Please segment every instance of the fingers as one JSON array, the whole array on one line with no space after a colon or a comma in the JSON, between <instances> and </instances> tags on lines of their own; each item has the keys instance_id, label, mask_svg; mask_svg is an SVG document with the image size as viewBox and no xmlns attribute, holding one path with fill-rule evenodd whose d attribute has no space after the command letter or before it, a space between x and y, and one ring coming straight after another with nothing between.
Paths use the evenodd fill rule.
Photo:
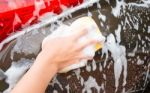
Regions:
<instances>
[{"instance_id":1,"label":"fingers","mask_svg":"<svg viewBox=\"0 0 150 93\"><path fill-rule=\"evenodd\" d=\"M78 44L79 48L78 46L78 51L80 51L87 47L87 46L92 45L96 45L96 43L100 42L94 39L88 39L88 40L80 44Z\"/></svg>"},{"instance_id":2,"label":"fingers","mask_svg":"<svg viewBox=\"0 0 150 93\"><path fill-rule=\"evenodd\" d=\"M78 31L73 35L75 36L73 36L75 40L77 40L88 33L88 31L84 28L85 29L81 28L82 29Z\"/></svg>"},{"instance_id":3,"label":"fingers","mask_svg":"<svg viewBox=\"0 0 150 93\"><path fill-rule=\"evenodd\" d=\"M93 56L88 56L86 55L82 52L81 51L79 55L75 57L75 59L82 60L82 59L91 60L93 59Z\"/></svg>"}]
</instances>

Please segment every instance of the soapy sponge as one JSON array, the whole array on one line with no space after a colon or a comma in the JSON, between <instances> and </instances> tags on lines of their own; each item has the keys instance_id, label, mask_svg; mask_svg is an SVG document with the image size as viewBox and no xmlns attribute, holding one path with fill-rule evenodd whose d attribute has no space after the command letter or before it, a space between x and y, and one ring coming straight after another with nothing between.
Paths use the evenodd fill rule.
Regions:
<instances>
[{"instance_id":1,"label":"soapy sponge","mask_svg":"<svg viewBox=\"0 0 150 93\"><path fill-rule=\"evenodd\" d=\"M87 56L94 57L95 53L98 49L102 48L103 44L105 40L105 38L101 33L97 25L94 20L90 17L82 17L80 18L79 18L73 22L70 26L66 25L63 25L58 28L58 29L48 36L43 40L42 44L43 46L45 42L50 38L62 37L67 36L73 34L72 30L73 31L76 31L73 29L80 29L82 27L86 28L87 31L88 29L88 34L83 37L82 36L79 40L79 43L82 43L86 41L86 39L91 38L99 41L100 42L95 45L91 45L87 46L84 50L83 48L83 54ZM74 69L82 67L86 65L88 60L84 59L82 60L81 61L81 62L71 65L59 71L59 73L64 73Z\"/></svg>"}]
</instances>

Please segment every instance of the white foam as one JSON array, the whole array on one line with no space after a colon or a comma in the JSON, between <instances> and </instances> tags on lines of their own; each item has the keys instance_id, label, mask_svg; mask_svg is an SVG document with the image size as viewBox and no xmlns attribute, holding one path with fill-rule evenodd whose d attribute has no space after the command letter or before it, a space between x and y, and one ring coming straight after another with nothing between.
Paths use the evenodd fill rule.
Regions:
<instances>
[{"instance_id":1,"label":"white foam","mask_svg":"<svg viewBox=\"0 0 150 93\"><path fill-rule=\"evenodd\" d=\"M119 0L121 1L117 0L116 1L116 7L114 8L112 8L112 13L115 17L119 17L121 13L120 14L121 10L121 7L124 7L125 3L124 0Z\"/></svg>"},{"instance_id":2,"label":"white foam","mask_svg":"<svg viewBox=\"0 0 150 93\"><path fill-rule=\"evenodd\" d=\"M107 2L110 4L110 1L108 0L104 0Z\"/></svg>"},{"instance_id":3,"label":"white foam","mask_svg":"<svg viewBox=\"0 0 150 93\"><path fill-rule=\"evenodd\" d=\"M21 23L21 20L17 14L15 12L15 15L13 23L13 32L14 30L14 26L18 24L19 23Z\"/></svg>"},{"instance_id":4,"label":"white foam","mask_svg":"<svg viewBox=\"0 0 150 93\"><path fill-rule=\"evenodd\" d=\"M14 53L24 53L26 55L30 54L34 54L37 55L40 50L41 45L40 47L40 45L42 41L45 36L44 34L40 33L36 30L34 31L31 32L33 33L28 33L21 37L19 37L15 40L17 41L15 45L11 51L11 59L13 59Z\"/></svg>"},{"instance_id":5,"label":"white foam","mask_svg":"<svg viewBox=\"0 0 150 93\"><path fill-rule=\"evenodd\" d=\"M131 17L130 14L128 14L129 20L131 23L130 25L133 25L133 28L137 30L139 29L139 19L138 19L135 17ZM134 19L135 22L133 22Z\"/></svg>"},{"instance_id":6,"label":"white foam","mask_svg":"<svg viewBox=\"0 0 150 93\"><path fill-rule=\"evenodd\" d=\"M71 7L72 8L74 7L72 6L69 8L64 5L60 4L60 6L62 10L62 12L68 11ZM71 13L67 15L63 18L69 19L69 17L72 18L72 14Z\"/></svg>"},{"instance_id":7,"label":"white foam","mask_svg":"<svg viewBox=\"0 0 150 93\"><path fill-rule=\"evenodd\" d=\"M100 62L99 65L99 69L101 73L103 69L102 70L102 66Z\"/></svg>"},{"instance_id":8,"label":"white foam","mask_svg":"<svg viewBox=\"0 0 150 93\"><path fill-rule=\"evenodd\" d=\"M65 88L67 89L67 93L71 93L69 91L69 83Z\"/></svg>"},{"instance_id":9,"label":"white foam","mask_svg":"<svg viewBox=\"0 0 150 93\"><path fill-rule=\"evenodd\" d=\"M99 2L97 4L97 8L99 8L100 10L101 6Z\"/></svg>"},{"instance_id":10,"label":"white foam","mask_svg":"<svg viewBox=\"0 0 150 93\"><path fill-rule=\"evenodd\" d=\"M123 86L127 85L126 84L127 72L127 63L126 54L126 50L124 46L120 46L120 51L123 56L121 56L121 59L122 65L124 68L123 77L124 75L123 82ZM121 25L118 25L118 29L116 31L115 29L116 38L118 45L121 41ZM121 68L120 67L120 69L121 69ZM117 85L116 84L116 86L117 86Z\"/></svg>"},{"instance_id":11,"label":"white foam","mask_svg":"<svg viewBox=\"0 0 150 93\"><path fill-rule=\"evenodd\" d=\"M58 85L62 91L63 89L63 88L62 84L58 81L57 76L56 74L55 78L54 76L52 82L51 81L49 85L52 85L54 88L54 84L58 84Z\"/></svg>"},{"instance_id":12,"label":"white foam","mask_svg":"<svg viewBox=\"0 0 150 93\"><path fill-rule=\"evenodd\" d=\"M95 79L96 78L94 78L91 76L89 76L88 80L84 82L84 90L83 88L82 93L86 93L84 92L88 93L92 93L91 87L92 88L96 88L97 89L97 93L100 93L100 90L101 88L97 83Z\"/></svg>"},{"instance_id":13,"label":"white foam","mask_svg":"<svg viewBox=\"0 0 150 93\"><path fill-rule=\"evenodd\" d=\"M118 29L116 31L115 29L116 39L118 43L118 45L121 41L121 25L118 25Z\"/></svg>"},{"instance_id":14,"label":"white foam","mask_svg":"<svg viewBox=\"0 0 150 93\"><path fill-rule=\"evenodd\" d=\"M103 73L103 79L106 80L106 74Z\"/></svg>"},{"instance_id":15,"label":"white foam","mask_svg":"<svg viewBox=\"0 0 150 93\"><path fill-rule=\"evenodd\" d=\"M105 84L103 82L101 85L101 89L105 92L102 93L106 93L105 90Z\"/></svg>"},{"instance_id":16,"label":"white foam","mask_svg":"<svg viewBox=\"0 0 150 93\"><path fill-rule=\"evenodd\" d=\"M58 93L58 91L56 90L54 90L53 93ZM67 93L68 93L68 92L67 91Z\"/></svg>"},{"instance_id":17,"label":"white foam","mask_svg":"<svg viewBox=\"0 0 150 93\"><path fill-rule=\"evenodd\" d=\"M150 26L148 26L148 33L150 33Z\"/></svg>"},{"instance_id":18,"label":"white foam","mask_svg":"<svg viewBox=\"0 0 150 93\"><path fill-rule=\"evenodd\" d=\"M100 18L98 19L103 19L101 20L105 22L106 20L106 16L105 16L101 14L100 13L98 17Z\"/></svg>"},{"instance_id":19,"label":"white foam","mask_svg":"<svg viewBox=\"0 0 150 93\"><path fill-rule=\"evenodd\" d=\"M81 70L82 69L78 69L74 70L74 71L76 75L77 79L80 79L81 75L80 76Z\"/></svg>"},{"instance_id":20,"label":"white foam","mask_svg":"<svg viewBox=\"0 0 150 93\"><path fill-rule=\"evenodd\" d=\"M145 88L148 78L150 79L150 64L149 62L146 74L146 78L144 84L144 86Z\"/></svg>"},{"instance_id":21,"label":"white foam","mask_svg":"<svg viewBox=\"0 0 150 93\"><path fill-rule=\"evenodd\" d=\"M10 93L10 92L14 86L15 86L18 81L25 73L30 67L32 65L33 61L31 60L26 59L22 58L20 58L22 59L17 62L12 62L11 66L9 67L5 73L5 74L7 77L5 81L9 84L9 88L4 91L3 93Z\"/></svg>"},{"instance_id":22,"label":"white foam","mask_svg":"<svg viewBox=\"0 0 150 93\"><path fill-rule=\"evenodd\" d=\"M0 80L2 80L6 78L6 76L3 70L1 68L0 71Z\"/></svg>"},{"instance_id":23,"label":"white foam","mask_svg":"<svg viewBox=\"0 0 150 93\"><path fill-rule=\"evenodd\" d=\"M143 65L144 63L145 62L138 57L140 56L137 57L138 61L137 59L137 65Z\"/></svg>"},{"instance_id":24,"label":"white foam","mask_svg":"<svg viewBox=\"0 0 150 93\"><path fill-rule=\"evenodd\" d=\"M39 18L39 14L40 10L46 8L44 1L45 0L34 0L35 9L33 13L33 16L38 16Z\"/></svg>"},{"instance_id":25,"label":"white foam","mask_svg":"<svg viewBox=\"0 0 150 93\"><path fill-rule=\"evenodd\" d=\"M115 85L116 89L115 92L117 92L118 88L119 84L120 86L119 82L120 76L123 69L124 67L123 77L124 75L123 80L123 86L127 85L126 84L127 70L127 62L126 55L126 51L124 46L118 44L115 40L115 38L113 34L109 34L111 35L107 36L107 43L106 41L104 48L106 49L102 49L102 52L107 54L108 50L111 52L111 56L113 57L114 63L114 69L115 81ZM117 34L116 36L118 36Z\"/></svg>"},{"instance_id":26,"label":"white foam","mask_svg":"<svg viewBox=\"0 0 150 93\"><path fill-rule=\"evenodd\" d=\"M44 21L42 22L49 20L53 17L57 15L52 12L48 12L39 17L39 21Z\"/></svg>"},{"instance_id":27,"label":"white foam","mask_svg":"<svg viewBox=\"0 0 150 93\"><path fill-rule=\"evenodd\" d=\"M92 13L88 10L87 15L90 17L92 17Z\"/></svg>"},{"instance_id":28,"label":"white foam","mask_svg":"<svg viewBox=\"0 0 150 93\"><path fill-rule=\"evenodd\" d=\"M86 70L87 72L91 72L92 69L90 65L86 65Z\"/></svg>"},{"instance_id":29,"label":"white foam","mask_svg":"<svg viewBox=\"0 0 150 93\"><path fill-rule=\"evenodd\" d=\"M144 2L143 4L131 3L127 4L130 6L142 7L149 8L149 2L150 4L149 0L148 2Z\"/></svg>"},{"instance_id":30,"label":"white foam","mask_svg":"<svg viewBox=\"0 0 150 93\"><path fill-rule=\"evenodd\" d=\"M149 5L150 5L150 1L148 0L142 0L143 2Z\"/></svg>"},{"instance_id":31,"label":"white foam","mask_svg":"<svg viewBox=\"0 0 150 93\"><path fill-rule=\"evenodd\" d=\"M100 19L104 22L106 21L106 16L102 14L101 14L100 10L97 10L99 14L98 17Z\"/></svg>"},{"instance_id":32,"label":"white foam","mask_svg":"<svg viewBox=\"0 0 150 93\"><path fill-rule=\"evenodd\" d=\"M96 64L95 60L93 58L92 65L92 71L95 71L97 67Z\"/></svg>"},{"instance_id":33,"label":"white foam","mask_svg":"<svg viewBox=\"0 0 150 93\"><path fill-rule=\"evenodd\" d=\"M127 24L128 24L130 29L131 28L133 27L131 26L129 21L126 16L125 20L125 24ZM123 28L125 31L126 27L126 26L124 24Z\"/></svg>"},{"instance_id":34,"label":"white foam","mask_svg":"<svg viewBox=\"0 0 150 93\"><path fill-rule=\"evenodd\" d=\"M103 57L105 53L106 55L106 57L104 61L104 69L106 67L106 63L108 58L108 49L105 43L104 46L102 49L102 57ZM100 70L101 72L101 68L102 68L100 65Z\"/></svg>"},{"instance_id":35,"label":"white foam","mask_svg":"<svg viewBox=\"0 0 150 93\"><path fill-rule=\"evenodd\" d=\"M81 77L80 80L81 85L83 86L84 84L84 78Z\"/></svg>"}]
</instances>

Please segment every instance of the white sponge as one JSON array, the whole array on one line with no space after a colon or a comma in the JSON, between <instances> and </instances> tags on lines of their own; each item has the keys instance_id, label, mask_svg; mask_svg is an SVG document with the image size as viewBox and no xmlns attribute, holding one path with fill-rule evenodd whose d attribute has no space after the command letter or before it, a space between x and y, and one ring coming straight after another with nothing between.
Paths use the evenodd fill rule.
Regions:
<instances>
[{"instance_id":1,"label":"white sponge","mask_svg":"<svg viewBox=\"0 0 150 93\"><path fill-rule=\"evenodd\" d=\"M74 21L70 26L66 25L63 25L61 26L55 31L43 40L42 45L43 46L46 41L51 38L62 37L70 35L71 35L75 32L71 32L76 30L73 29L80 29L82 27L88 30L88 34L83 37L80 38L79 43L82 43L86 41L87 40L85 39L92 38L96 40L101 41L97 44L95 45L91 45L87 46L84 50L83 48L83 54L91 57L94 57L96 50L100 49L102 47L105 40L105 37L101 34L99 29L97 25L94 20L90 17L84 17L80 18ZM86 65L87 64L87 60L86 59L82 59L84 60L80 60L82 61L76 64L74 64L63 69L58 72L63 73L64 73L74 69L82 67Z\"/></svg>"}]
</instances>

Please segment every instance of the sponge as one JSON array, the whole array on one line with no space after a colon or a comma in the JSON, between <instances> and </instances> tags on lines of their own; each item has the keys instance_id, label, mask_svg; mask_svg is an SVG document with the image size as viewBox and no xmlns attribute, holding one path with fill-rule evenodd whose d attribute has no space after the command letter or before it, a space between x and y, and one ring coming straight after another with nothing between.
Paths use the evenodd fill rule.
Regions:
<instances>
[{"instance_id":1,"label":"sponge","mask_svg":"<svg viewBox=\"0 0 150 93\"><path fill-rule=\"evenodd\" d=\"M88 31L88 34L89 38L95 38L95 39L100 41L101 43L102 44L99 43L95 45L95 49L96 51L101 48L102 48L102 46L105 40L105 39L104 35L103 37L97 25L93 19L91 18L93 17L83 17L79 18L71 24L71 29L76 29L81 27L85 27Z\"/></svg>"},{"instance_id":2,"label":"sponge","mask_svg":"<svg viewBox=\"0 0 150 93\"><path fill-rule=\"evenodd\" d=\"M91 38L99 41L100 42L95 45L90 45L88 46L82 51L84 55L92 57L94 57L96 51L100 49L100 47L101 49L105 40L105 38L101 33L97 25L94 20L90 17L83 17L79 18L73 22L70 26L66 25L62 25L51 34L44 39L42 43L43 46L45 42L50 38L62 37L66 36L71 35L75 32L72 31L77 31L73 29L81 29L81 27L84 27L87 31L88 29L88 31L87 35L84 36L80 38L78 42L81 43L85 42L87 40L85 39ZM86 65L88 60L87 59L83 59L82 61L81 59L81 62L71 65L60 70L59 73L65 73L71 70L76 69L82 67Z\"/></svg>"}]
</instances>

